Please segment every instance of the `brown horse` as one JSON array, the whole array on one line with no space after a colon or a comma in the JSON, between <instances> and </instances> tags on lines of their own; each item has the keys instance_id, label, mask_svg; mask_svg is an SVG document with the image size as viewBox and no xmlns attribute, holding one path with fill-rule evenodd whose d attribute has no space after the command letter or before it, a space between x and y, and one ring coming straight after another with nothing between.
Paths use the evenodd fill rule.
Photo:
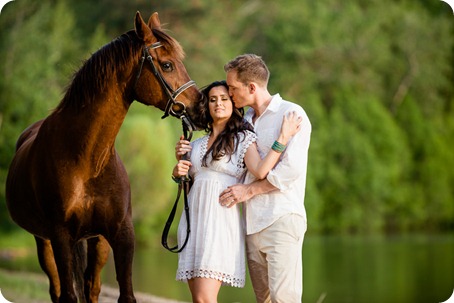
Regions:
<instances>
[{"instance_id":1,"label":"brown horse","mask_svg":"<svg viewBox=\"0 0 454 303\"><path fill-rule=\"evenodd\" d=\"M58 107L46 118L32 125L22 133L17 143L15 156L11 164L6 184L7 206L11 216L16 223L35 236L40 265L50 279L50 294L52 302L69 303L80 301L97 302L101 287L100 272L106 261L111 247L113 251L116 272L120 293L118 302L135 302L131 278L134 249L134 232L131 214L130 187L126 171L114 147L115 139L131 104L135 100L146 105L152 105L174 116L186 115L197 121L196 115L201 94L190 79L182 62L184 54L178 42L161 30L160 23L156 12L151 17L146 25L138 11L135 18L135 29L127 32L103 47L89 58L75 75ZM79 265L76 251L84 251L85 264ZM84 277L77 283L76 267ZM73 284L73 277L78 291L77 296Z\"/></svg>"}]
</instances>

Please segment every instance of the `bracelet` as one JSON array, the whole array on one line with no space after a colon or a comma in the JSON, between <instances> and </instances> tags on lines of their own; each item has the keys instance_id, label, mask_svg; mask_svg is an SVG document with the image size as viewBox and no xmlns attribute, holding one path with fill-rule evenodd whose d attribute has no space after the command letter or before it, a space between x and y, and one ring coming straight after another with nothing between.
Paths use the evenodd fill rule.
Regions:
<instances>
[{"instance_id":1,"label":"bracelet","mask_svg":"<svg viewBox=\"0 0 454 303\"><path fill-rule=\"evenodd\" d=\"M172 175L173 176L171 176L173 181L178 184L180 184L181 180L179 177L176 177Z\"/></svg>"},{"instance_id":2,"label":"bracelet","mask_svg":"<svg viewBox=\"0 0 454 303\"><path fill-rule=\"evenodd\" d=\"M278 153L282 153L285 149L286 147L287 146L277 141L274 141L274 142L271 148Z\"/></svg>"}]
</instances>

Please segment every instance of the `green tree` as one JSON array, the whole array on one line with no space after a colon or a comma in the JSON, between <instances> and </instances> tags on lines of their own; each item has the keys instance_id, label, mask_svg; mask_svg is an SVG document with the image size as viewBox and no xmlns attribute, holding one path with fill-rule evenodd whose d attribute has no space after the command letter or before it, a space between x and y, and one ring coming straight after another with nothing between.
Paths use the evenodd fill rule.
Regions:
<instances>
[{"instance_id":1,"label":"green tree","mask_svg":"<svg viewBox=\"0 0 454 303\"><path fill-rule=\"evenodd\" d=\"M155 109L149 109L144 113L142 104L133 104L133 112L128 115L120 131L116 141L116 146L128 172L131 185L133 212L133 218L137 237L140 242L150 241L151 235L155 235L162 230L167 216L171 209L177 187L170 177L173 167L176 163L175 156L173 150L178 137L174 129L175 125L179 121L167 119L163 121L159 117L163 114Z\"/></svg>"}]
</instances>

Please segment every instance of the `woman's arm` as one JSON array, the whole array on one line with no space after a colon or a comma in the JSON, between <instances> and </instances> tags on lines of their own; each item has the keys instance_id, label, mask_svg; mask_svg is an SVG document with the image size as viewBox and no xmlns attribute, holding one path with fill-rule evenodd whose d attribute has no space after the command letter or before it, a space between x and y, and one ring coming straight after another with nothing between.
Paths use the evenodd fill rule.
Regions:
<instances>
[{"instance_id":1,"label":"woman's arm","mask_svg":"<svg viewBox=\"0 0 454 303\"><path fill-rule=\"evenodd\" d=\"M297 112L291 112L284 116L279 136L277 139L278 144L273 145L273 147L263 159L260 158L256 143L250 145L245 154L244 160L247 168L257 179L264 179L268 173L277 163L283 150L293 136L299 131L302 118L297 116Z\"/></svg>"},{"instance_id":2,"label":"woman's arm","mask_svg":"<svg viewBox=\"0 0 454 303\"><path fill-rule=\"evenodd\" d=\"M181 136L179 141L176 143L175 150L175 155L178 162L174 167L172 174L172 178L175 182L179 183L181 182L181 178L188 175L190 168L193 164L189 160L183 159L186 154L191 151L192 147L189 141L185 140L183 136ZM191 188L193 179L189 178L190 186Z\"/></svg>"}]
</instances>

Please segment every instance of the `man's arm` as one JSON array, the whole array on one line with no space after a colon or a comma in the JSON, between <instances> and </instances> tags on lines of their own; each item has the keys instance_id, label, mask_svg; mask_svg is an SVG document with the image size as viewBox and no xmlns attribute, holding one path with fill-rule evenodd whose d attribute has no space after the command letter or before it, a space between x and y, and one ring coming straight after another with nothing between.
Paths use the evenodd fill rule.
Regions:
<instances>
[{"instance_id":1,"label":"man's arm","mask_svg":"<svg viewBox=\"0 0 454 303\"><path fill-rule=\"evenodd\" d=\"M231 207L238 203L245 202L250 199L257 195L268 193L278 189L270 183L267 179L255 181L249 184L237 184L230 186L221 193L219 201L222 206Z\"/></svg>"}]
</instances>

